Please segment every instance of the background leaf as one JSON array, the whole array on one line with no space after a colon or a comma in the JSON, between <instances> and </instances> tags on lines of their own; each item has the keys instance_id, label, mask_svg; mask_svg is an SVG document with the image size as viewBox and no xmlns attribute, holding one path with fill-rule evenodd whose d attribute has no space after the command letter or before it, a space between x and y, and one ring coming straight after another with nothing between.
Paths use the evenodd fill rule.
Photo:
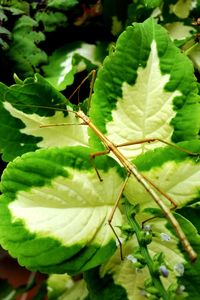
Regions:
<instances>
[{"instance_id":1,"label":"background leaf","mask_svg":"<svg viewBox=\"0 0 200 300\"><path fill-rule=\"evenodd\" d=\"M47 57L46 53L37 47L37 44L45 39L44 34L40 31L32 30L38 27L38 23L33 19L27 16L22 16L16 23L12 33L12 43L8 55L15 65L15 68L19 75L22 74L22 76L28 76L33 75L39 65L39 64L47 62Z\"/></svg>"},{"instance_id":2,"label":"background leaf","mask_svg":"<svg viewBox=\"0 0 200 300\"><path fill-rule=\"evenodd\" d=\"M87 285L89 292L89 299L99 300L103 298L103 299L108 300L114 299L118 300L123 299L125 300L128 299L126 293L125 289L119 285L118 285L114 283L112 278L109 274L105 276L102 279L99 275L99 268L96 268L84 273L84 277L87 283Z\"/></svg>"},{"instance_id":3,"label":"background leaf","mask_svg":"<svg viewBox=\"0 0 200 300\"><path fill-rule=\"evenodd\" d=\"M46 32L50 32L56 30L57 27L66 27L67 25L67 18L63 13L59 12L54 12L56 13L50 12L37 12L35 16L35 19L39 22L41 21L43 24L45 31Z\"/></svg>"},{"instance_id":4,"label":"background leaf","mask_svg":"<svg viewBox=\"0 0 200 300\"><path fill-rule=\"evenodd\" d=\"M94 69L101 65L102 60L104 57L106 52L105 45L101 44L97 45L92 45L87 43L77 42L69 45L56 50L49 59L48 65L44 66L43 69L45 73L45 77L56 89L60 90L64 90L67 86L72 84L74 81L74 75L85 70L89 72Z\"/></svg>"},{"instance_id":5,"label":"background leaf","mask_svg":"<svg viewBox=\"0 0 200 300\"><path fill-rule=\"evenodd\" d=\"M78 1L76 0L66 0L68 1L62 0L48 0L48 6L56 9L61 9L66 10L72 7L78 3Z\"/></svg>"},{"instance_id":6,"label":"background leaf","mask_svg":"<svg viewBox=\"0 0 200 300\"><path fill-rule=\"evenodd\" d=\"M57 300L55 299L66 300L64 299L72 300L77 299L82 300L87 299L88 293L86 283L83 278L77 278L73 279L73 278L66 274L61 275L53 274L48 278L48 290L49 290L48 294L48 298L51 300Z\"/></svg>"}]
</instances>

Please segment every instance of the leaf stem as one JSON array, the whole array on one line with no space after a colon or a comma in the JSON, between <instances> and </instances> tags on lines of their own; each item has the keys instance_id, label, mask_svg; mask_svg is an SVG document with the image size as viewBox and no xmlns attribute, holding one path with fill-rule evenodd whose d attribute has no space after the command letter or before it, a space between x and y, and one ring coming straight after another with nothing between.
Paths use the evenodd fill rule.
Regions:
<instances>
[{"instance_id":1,"label":"leaf stem","mask_svg":"<svg viewBox=\"0 0 200 300\"><path fill-rule=\"evenodd\" d=\"M150 274L153 283L155 288L158 290L163 300L169 300L169 296L162 283L160 279L159 272L155 270L154 263L149 253L147 246L144 242L144 238L141 233L143 233L139 224L135 218L135 213L132 212L134 208L126 199L125 204L125 210L127 218L136 235L137 240L140 248L141 253L144 258Z\"/></svg>"}]
</instances>

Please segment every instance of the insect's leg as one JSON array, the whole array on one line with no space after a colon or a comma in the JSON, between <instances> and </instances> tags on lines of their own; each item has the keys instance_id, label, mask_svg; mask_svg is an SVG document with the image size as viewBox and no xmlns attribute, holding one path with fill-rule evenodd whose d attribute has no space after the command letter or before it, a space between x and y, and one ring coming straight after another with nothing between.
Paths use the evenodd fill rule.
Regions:
<instances>
[{"instance_id":1,"label":"insect's leg","mask_svg":"<svg viewBox=\"0 0 200 300\"><path fill-rule=\"evenodd\" d=\"M144 220L143 222L142 220L142 228L144 228L145 223L146 223L150 221L161 217L159 216L152 216L154 217L149 217L149 218ZM170 211L174 209L173 207L171 210L170 208Z\"/></svg>"},{"instance_id":2,"label":"insect's leg","mask_svg":"<svg viewBox=\"0 0 200 300\"><path fill-rule=\"evenodd\" d=\"M157 218L158 217L155 216L151 217L143 221L142 222L142 228L144 228L144 224L148 222Z\"/></svg>"},{"instance_id":3,"label":"insect's leg","mask_svg":"<svg viewBox=\"0 0 200 300\"><path fill-rule=\"evenodd\" d=\"M176 149L183 152L193 156L197 156L200 155L200 153L195 153L188 150L175 144L171 143L161 139L157 138L148 138L144 139L135 141L131 141L116 145L116 147L121 147L133 145L146 143L159 142L163 143Z\"/></svg>"},{"instance_id":4,"label":"insect's leg","mask_svg":"<svg viewBox=\"0 0 200 300\"><path fill-rule=\"evenodd\" d=\"M169 200L169 202L174 206L169 209L171 210L175 210L177 207L177 205L175 201L168 195L164 192L158 187L148 178L145 175L141 174L144 179L145 177L145 180L151 184L154 188L156 190L168 200ZM144 224L156 218L157 217L153 217L149 218L142 222L142 229L144 226Z\"/></svg>"},{"instance_id":5,"label":"insect's leg","mask_svg":"<svg viewBox=\"0 0 200 300\"><path fill-rule=\"evenodd\" d=\"M76 124L72 123L61 123L57 124L53 124L41 125L39 126L40 128L51 127L65 126L69 126L72 125L70 126L84 125L88 125L85 123L80 123Z\"/></svg>"},{"instance_id":6,"label":"insect's leg","mask_svg":"<svg viewBox=\"0 0 200 300\"><path fill-rule=\"evenodd\" d=\"M94 84L96 77L96 70L91 71L92 75L91 74L92 78L90 84L90 91L88 101L88 106L87 110L91 109L90 108L92 95Z\"/></svg>"},{"instance_id":7,"label":"insect's leg","mask_svg":"<svg viewBox=\"0 0 200 300\"><path fill-rule=\"evenodd\" d=\"M117 145L116 146L116 147L120 147L132 145L145 143L149 143L159 141L163 143L173 147L176 149L186 153L190 155L195 155L193 156L199 155L199 153L195 153L191 152L188 150L184 148L178 146L174 144L172 144L161 139L149 138L146 139L134 141L131 141ZM162 195L173 205L172 209L178 208L177 207L177 205L173 199L168 195L164 192L148 178L146 176L142 175L145 180L149 182L153 188L159 192Z\"/></svg>"},{"instance_id":8,"label":"insect's leg","mask_svg":"<svg viewBox=\"0 0 200 300\"><path fill-rule=\"evenodd\" d=\"M167 199L173 206L170 210L172 210L177 208L177 204L176 203L169 195L164 192L156 185L148 178L145 175L141 174L142 177L157 191Z\"/></svg>"},{"instance_id":9,"label":"insect's leg","mask_svg":"<svg viewBox=\"0 0 200 300\"><path fill-rule=\"evenodd\" d=\"M166 217L171 223L175 230L184 248L189 255L191 260L191 261L195 261L196 257L197 259L197 255L196 253L193 249L188 240L181 227L176 219L169 209L158 195L153 188L151 188L150 184L144 179L140 173L138 173L137 169L133 166L131 170L131 172L135 177L143 186L146 190L151 196L157 204L161 209L163 213Z\"/></svg>"},{"instance_id":10,"label":"insect's leg","mask_svg":"<svg viewBox=\"0 0 200 300\"><path fill-rule=\"evenodd\" d=\"M111 150L107 149L106 150L94 153L91 153L90 155L90 159L91 163L94 168L97 175L100 181L104 181L103 180L100 175L95 163L95 157L105 155L109 153L110 151Z\"/></svg>"},{"instance_id":11,"label":"insect's leg","mask_svg":"<svg viewBox=\"0 0 200 300\"><path fill-rule=\"evenodd\" d=\"M88 107L89 109L90 105L92 94L94 83L96 76L96 70L92 70L82 81L78 86L68 98L69 100L73 97L76 92L78 92L78 105L79 103L79 92L81 87L84 83L84 82L90 78L91 78L90 86L90 90L88 103Z\"/></svg>"},{"instance_id":12,"label":"insect's leg","mask_svg":"<svg viewBox=\"0 0 200 300\"><path fill-rule=\"evenodd\" d=\"M131 174L132 173L128 173L126 178L125 181L124 181L117 198L115 202L114 206L109 217L108 222L108 223L112 230L114 234L115 235L119 245L120 251L121 260L123 260L122 245L122 244L112 224L113 217L117 208L122 195L125 187Z\"/></svg>"}]
</instances>

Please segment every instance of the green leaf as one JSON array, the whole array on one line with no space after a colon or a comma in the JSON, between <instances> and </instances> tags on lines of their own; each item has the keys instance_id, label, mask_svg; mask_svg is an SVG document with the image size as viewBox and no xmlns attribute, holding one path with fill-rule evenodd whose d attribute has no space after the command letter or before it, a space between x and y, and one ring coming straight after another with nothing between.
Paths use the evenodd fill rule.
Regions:
<instances>
[{"instance_id":1,"label":"green leaf","mask_svg":"<svg viewBox=\"0 0 200 300\"><path fill-rule=\"evenodd\" d=\"M3 50L5 50L9 48L8 42L7 44L1 37L0 39L0 45L1 45Z\"/></svg>"},{"instance_id":2,"label":"green leaf","mask_svg":"<svg viewBox=\"0 0 200 300\"><path fill-rule=\"evenodd\" d=\"M152 9L150 8L155 8L161 4L162 2L162 0L143 0L144 4L146 7Z\"/></svg>"},{"instance_id":3,"label":"green leaf","mask_svg":"<svg viewBox=\"0 0 200 300\"><path fill-rule=\"evenodd\" d=\"M48 278L47 284L48 282L48 299L53 300L58 300L56 299L65 300L72 300L76 299L83 300L87 298L88 292L87 288L86 283L83 278L79 278L75 280L73 278L66 274L61 275L53 274Z\"/></svg>"},{"instance_id":4,"label":"green leaf","mask_svg":"<svg viewBox=\"0 0 200 300\"><path fill-rule=\"evenodd\" d=\"M13 7L8 7L6 10L10 11L12 14L13 15L19 15L29 12L29 6L26 5L28 4L24 1L25 6L23 7L22 5L22 8L19 4L19 8L15 7L11 6ZM5 7L4 8L5 10Z\"/></svg>"},{"instance_id":5,"label":"green leaf","mask_svg":"<svg viewBox=\"0 0 200 300\"><path fill-rule=\"evenodd\" d=\"M191 275L194 280L197 280L197 276L195 279L195 274L197 275L199 269L198 262L194 264L187 263L182 253L182 249L178 248L179 241L171 230L169 225L162 219L153 219L148 221L148 223L151 227L153 238L152 242L149 244L148 249L152 257L158 256L160 252L164 257L164 262L169 272L169 276L165 278L161 277L162 283L166 289L170 288L174 297L169 297L169 299L185 299L185 296L193 289L196 284L197 287L197 281L193 284L193 287L189 286L190 283L186 285L187 279L187 268L191 269ZM149 279L149 272L146 266L138 270L138 264L140 261L140 255L138 253L138 247L135 235L128 242L123 243L123 250L124 260L120 262L120 256L118 251L105 263L100 267L99 276L102 280L107 274L111 275L115 284L124 288L127 294L127 299L132 300L136 299L141 300L149 295L146 290L145 283ZM175 214L183 229L188 235L190 242L199 255L199 250L200 240L196 230L191 223L184 218L177 214ZM179 295L181 285L185 286L185 290ZM139 217L139 213L135 216Z\"/></svg>"},{"instance_id":6,"label":"green leaf","mask_svg":"<svg viewBox=\"0 0 200 300\"><path fill-rule=\"evenodd\" d=\"M192 52L191 52L189 56L191 59L193 63L195 68L200 72L200 59L199 57L200 45L196 45L198 46L194 48Z\"/></svg>"},{"instance_id":7,"label":"green leaf","mask_svg":"<svg viewBox=\"0 0 200 300\"><path fill-rule=\"evenodd\" d=\"M200 258L200 236L197 231L194 227L192 228L190 222L182 217L178 216L177 216L180 224L185 232L187 232L187 236L195 250L198 254L198 258L195 264L188 263L185 265L185 269L183 279L182 278L181 283L185 288L186 293L187 291L187 295L186 299L195 299L195 300L199 298L199 291L196 286L198 286L200 281L199 278Z\"/></svg>"},{"instance_id":8,"label":"green leaf","mask_svg":"<svg viewBox=\"0 0 200 300\"><path fill-rule=\"evenodd\" d=\"M200 169L200 161L198 156L191 156L178 150L176 150L171 147L164 148L160 148L146 153L137 158L134 162L141 173L146 177L163 192L170 196L179 208L180 207L197 202L200 200L200 187L199 183ZM139 203L142 210L146 208L155 208L157 205L141 185L137 182L135 178L131 177L129 180L125 189L125 194L129 201L135 204ZM198 140L191 142L183 142L178 144L181 148L187 149L194 153L200 153L200 144ZM167 206L171 206L168 200L160 194L161 199Z\"/></svg>"},{"instance_id":9,"label":"green leaf","mask_svg":"<svg viewBox=\"0 0 200 300\"><path fill-rule=\"evenodd\" d=\"M30 11L30 4L26 1L16 1L14 0L9 7L9 10L13 13L20 13L20 11L26 14L27 15L29 15Z\"/></svg>"},{"instance_id":10,"label":"green leaf","mask_svg":"<svg viewBox=\"0 0 200 300\"><path fill-rule=\"evenodd\" d=\"M1 5L0 8L1 9L0 12L0 19L3 23L3 21L7 21L7 19L8 19L6 15L2 9Z\"/></svg>"},{"instance_id":11,"label":"green leaf","mask_svg":"<svg viewBox=\"0 0 200 300\"><path fill-rule=\"evenodd\" d=\"M123 181L122 171L114 160L107 157L103 157L96 160L96 165L103 179L101 183L91 163L89 157L91 150L83 147L71 147L67 148L51 148L25 154L8 165L3 175L1 184L3 195L0 202L1 223L0 228L0 241L2 246L9 251L11 255L17 258L20 264L31 270L36 270L47 273L65 273L74 274L95 267L110 257L116 249L115 237L107 222L121 188ZM112 223L114 227L121 226L122 217L118 208ZM119 235L119 228L115 230Z\"/></svg>"},{"instance_id":12,"label":"green leaf","mask_svg":"<svg viewBox=\"0 0 200 300\"><path fill-rule=\"evenodd\" d=\"M199 57L200 45L199 43L194 40L196 39L192 39L186 43L185 44L182 48L191 60L192 61L195 68L200 72L200 59ZM195 38L195 35L194 36Z\"/></svg>"},{"instance_id":13,"label":"green leaf","mask_svg":"<svg viewBox=\"0 0 200 300\"><path fill-rule=\"evenodd\" d=\"M90 117L103 134L116 144L118 144L150 138L160 138L169 142L176 141L197 139L200 125L200 111L198 91L196 81L191 63L174 45L170 40L165 30L152 19L148 19L144 23L135 25L126 29L118 39L115 52L111 54L106 58L102 68L99 72L94 88L94 94L91 103ZM160 143L152 144L144 143L121 148L122 153L128 158L132 158L148 150L163 145ZM91 134L93 139L93 144L97 147L101 147L97 138Z\"/></svg>"},{"instance_id":14,"label":"green leaf","mask_svg":"<svg viewBox=\"0 0 200 300\"><path fill-rule=\"evenodd\" d=\"M170 8L170 12L175 14L175 15L181 19L184 19L188 17L192 8L192 1L190 0L178 0L173 6L171 3Z\"/></svg>"},{"instance_id":15,"label":"green leaf","mask_svg":"<svg viewBox=\"0 0 200 300\"><path fill-rule=\"evenodd\" d=\"M108 1L102 1L103 11L103 16L105 25L109 28L110 28L111 33L115 36L122 32L123 29L126 21L127 13L127 7L129 3L129 1L125 0L123 2L119 0L110 0Z\"/></svg>"},{"instance_id":16,"label":"green leaf","mask_svg":"<svg viewBox=\"0 0 200 300\"><path fill-rule=\"evenodd\" d=\"M67 10L71 8L77 4L78 4L78 0L66 0L68 1L64 0L48 0L48 7L50 7L56 9Z\"/></svg>"},{"instance_id":17,"label":"green leaf","mask_svg":"<svg viewBox=\"0 0 200 300\"><path fill-rule=\"evenodd\" d=\"M200 231L200 222L199 218L200 208L200 204L199 202L195 204L194 203L194 207L192 206L187 206L182 208L178 210L179 214L183 215L186 218L192 222L197 229L199 233Z\"/></svg>"},{"instance_id":18,"label":"green leaf","mask_svg":"<svg viewBox=\"0 0 200 300\"><path fill-rule=\"evenodd\" d=\"M48 273L56 272L74 274L87 270L85 278L89 289L88 297L84 279L76 281L69 277L66 281L74 286L61 291L62 299L100 299L142 299L153 296L145 293L145 280L150 278L146 267L139 272L133 261L126 259L121 263L119 251L116 253L115 237L108 226L107 221L124 179L121 168L110 157L97 159L97 168L104 180L100 183L89 161L90 149L80 148L46 149L23 155L8 166L2 178L2 186L3 195L0 199L0 242L23 265L30 269ZM199 96L191 62L174 45L163 28L150 19L141 24L136 24L128 28L118 40L116 50L106 59L97 79L90 115L92 120L102 132L116 144L148 138L160 138L169 142L190 141L179 145L194 152L200 152L198 137L200 122ZM58 110L66 107L72 110L70 103L40 76L36 76L10 87L0 84L0 94L2 102L0 109L0 147L4 153L4 159L8 161L25 152L54 146L75 145L88 146L87 126L75 126L39 128L40 124L58 124L63 123L80 124L74 114ZM182 214L199 229L198 208L200 197L200 164L198 156L194 157L170 148L161 148L149 151L163 144L146 144L124 147L123 154L131 159L140 154L133 162L141 173L149 179L172 198L182 210ZM170 274L169 278L162 278L165 286L176 293L174 286L180 287L183 283L187 290L181 295L176 295L175 300L186 298L199 299L199 260L192 266L186 263L186 259L178 237L174 235L174 228L162 219L162 214L150 197L137 181L131 177L125 189L125 195L131 203L138 204L142 210L136 215L140 224L151 216L156 216L157 220L151 220L153 235L153 241L148 247L152 255L164 254ZM47 78L55 88L62 90L73 81L75 73L84 68L90 69L93 65L90 54L95 58L97 48L86 57L79 53L63 48L54 53L48 66L44 68ZM20 41L20 46L14 55L21 72L35 70L41 61L32 55L44 37L39 31L37 22L29 18L18 23L15 28L17 33L13 40L16 45ZM196 230L188 220L178 214L174 214L198 255L200 255L199 245L200 241ZM112 33L117 34L122 30L126 17L126 4L121 2L116 8L123 7L123 18L110 12ZM167 4L178 15L188 14L188 0L184 8L179 5L184 2L172 0ZM114 216L114 226L121 239L120 227L124 225L123 204ZM75 5L77 1L50 0L48 4L53 5L53 9L67 9ZM124 242L123 250L126 257L134 254L138 246L134 238L128 243ZM100 150L104 148L100 143L97 136L92 133L90 143ZM176 274L174 267L183 262L186 270L183 277ZM22 60L23 50L23 35L28 36L24 44L29 46L29 56ZM138 1L146 4L151 9L142 11L147 14L159 1ZM46 23L46 30L55 30L59 16L55 22ZM190 31L180 25L181 32L175 32L179 38ZM195 55L197 69L199 56L198 47ZM165 198L160 195L165 204L171 207ZM167 234L169 241L162 239L163 234ZM90 269L106 262L101 268ZM49 106L57 108L57 112L52 111ZM102 1L104 8L109 1L108 1ZM190 208L185 205L193 205L192 214ZM42 108L36 105L48 106Z\"/></svg>"},{"instance_id":19,"label":"green leaf","mask_svg":"<svg viewBox=\"0 0 200 300\"><path fill-rule=\"evenodd\" d=\"M25 152L33 151L40 148L45 148L53 146L80 145L87 146L88 143L87 126L78 126L79 122L73 113L67 113L66 109L66 105L69 105L64 96L57 91L45 80L39 75L35 75L35 78L27 78L25 81L10 87L0 84L0 95L1 99L0 106L0 136L1 134L0 144L3 154L3 158L5 161L9 161ZM58 124L62 124L60 123L73 124L66 126L56 126L40 128L41 125ZM62 110L55 111L52 106Z\"/></svg>"},{"instance_id":20,"label":"green leaf","mask_svg":"<svg viewBox=\"0 0 200 300\"><path fill-rule=\"evenodd\" d=\"M113 279L111 275L110 274L106 274L106 276L101 277L99 273L99 268L95 268L84 273L84 279L86 280L88 289L89 291L89 299L98 300L104 299L105 300L113 300L111 299L119 300L123 299L124 300L128 299L127 296L125 289L121 286L117 284L115 284Z\"/></svg>"},{"instance_id":21,"label":"green leaf","mask_svg":"<svg viewBox=\"0 0 200 300\"><path fill-rule=\"evenodd\" d=\"M151 15L155 17L155 15L154 10L147 6L145 6L144 1L137 1L139 2L134 2L130 4L129 3L128 10L128 18L127 23L130 25L134 23L135 22L139 22L143 21L149 17ZM161 14L161 8L160 10L158 6L155 10L155 12L158 12L158 14Z\"/></svg>"},{"instance_id":22,"label":"green leaf","mask_svg":"<svg viewBox=\"0 0 200 300\"><path fill-rule=\"evenodd\" d=\"M56 30L56 28L61 27L66 27L67 25L67 18L63 13L59 12L50 12L38 11L35 16L36 21L41 21L43 24L45 31L46 32L51 32Z\"/></svg>"},{"instance_id":23,"label":"green leaf","mask_svg":"<svg viewBox=\"0 0 200 300\"><path fill-rule=\"evenodd\" d=\"M10 33L10 31L9 31L5 28L1 26L0 29L0 34L5 34L9 35Z\"/></svg>"},{"instance_id":24,"label":"green leaf","mask_svg":"<svg viewBox=\"0 0 200 300\"><path fill-rule=\"evenodd\" d=\"M12 42L10 46L10 49L8 53L8 57L14 62L14 68L15 72L18 72L24 76L32 75L39 65L47 61L47 57L46 53L37 46L40 42L45 40L45 36L41 31L37 31L38 23L33 19L27 16L22 16L16 22L12 32Z\"/></svg>"},{"instance_id":25,"label":"green leaf","mask_svg":"<svg viewBox=\"0 0 200 300\"><path fill-rule=\"evenodd\" d=\"M49 59L49 64L43 67L43 69L45 74L45 78L57 89L61 91L65 89L65 88L73 83L75 74L82 71L86 69L90 71L97 67L97 66L101 65L102 59L106 55L105 46L107 46L102 44L95 45L79 42L75 42L56 50Z\"/></svg>"},{"instance_id":26,"label":"green leaf","mask_svg":"<svg viewBox=\"0 0 200 300\"><path fill-rule=\"evenodd\" d=\"M185 39L189 38L193 35L195 31L194 27L186 25L182 22L173 22L165 24L165 27L168 31L172 40L184 40L185 42Z\"/></svg>"},{"instance_id":27,"label":"green leaf","mask_svg":"<svg viewBox=\"0 0 200 300\"><path fill-rule=\"evenodd\" d=\"M123 244L123 250L124 260L120 261L119 251L117 252L105 263L100 267L99 273L99 277L103 278L109 274L111 275L115 285L117 285L125 289L127 295L127 299L132 300L136 299L138 300L142 300L147 293L145 291L145 281L150 279L149 271L146 266L138 270L139 257L137 253L138 249L137 241L134 235L129 241ZM166 289L172 284L175 284L179 278L179 274L177 274L175 266L177 266L180 264L186 264L183 256L177 247L177 239L166 227L165 221L157 219L155 219L148 222L151 226L152 231L153 235L153 239L152 243L148 247L150 254L153 257L159 253L163 253L166 264L169 271L169 275L168 278L162 278L162 282ZM165 240L162 238L163 234L169 236L169 240Z\"/></svg>"}]
</instances>

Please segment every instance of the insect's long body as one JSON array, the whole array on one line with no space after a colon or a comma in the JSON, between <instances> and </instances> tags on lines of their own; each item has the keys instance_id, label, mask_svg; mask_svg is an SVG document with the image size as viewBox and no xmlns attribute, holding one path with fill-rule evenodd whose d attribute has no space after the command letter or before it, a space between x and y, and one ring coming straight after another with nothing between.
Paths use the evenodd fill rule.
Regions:
<instances>
[{"instance_id":1,"label":"insect's long body","mask_svg":"<svg viewBox=\"0 0 200 300\"><path fill-rule=\"evenodd\" d=\"M101 132L91 121L82 111L78 111L77 113L76 111L76 116L83 120L84 124L88 125L91 128L104 144L108 151L109 154L110 150L115 156L127 170L128 174L132 174L137 180L137 181L141 183L145 189L152 197L157 204L162 210L168 220L170 221L174 228L185 250L186 250L190 257L191 261L195 261L197 257L196 253L191 246L179 224L171 212L169 208L165 205L161 199L148 182L139 172L136 167L136 166L129 162L125 156L118 150L117 146L113 143L105 136L101 133Z\"/></svg>"}]
</instances>

